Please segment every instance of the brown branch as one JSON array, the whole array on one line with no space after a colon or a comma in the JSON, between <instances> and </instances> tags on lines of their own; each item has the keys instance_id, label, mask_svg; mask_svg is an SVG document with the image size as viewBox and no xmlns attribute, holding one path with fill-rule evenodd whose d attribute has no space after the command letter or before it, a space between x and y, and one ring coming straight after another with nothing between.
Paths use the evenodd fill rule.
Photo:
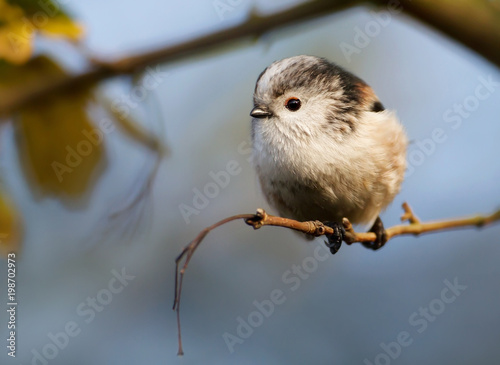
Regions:
<instances>
[{"instance_id":1,"label":"brown branch","mask_svg":"<svg viewBox=\"0 0 500 365\"><path fill-rule=\"evenodd\" d=\"M252 13L246 22L186 42L171 46L166 46L162 48L110 62L96 62L95 66L83 73L76 75L64 75L48 80L44 83L8 97L0 101L0 116L10 114L35 100L48 94L87 86L111 77L123 74L132 74L142 70L149 65L165 62L171 62L229 44L237 40L253 37L258 37L267 32L274 29L310 19L355 5L362 1L334 0L316 0L301 4L284 11L275 13L268 16L262 16Z\"/></svg>"},{"instance_id":2,"label":"brown branch","mask_svg":"<svg viewBox=\"0 0 500 365\"><path fill-rule=\"evenodd\" d=\"M449 37L458 41L500 67L500 3L493 1L449 0L434 1L430 0L400 0L405 12L415 18L437 29L445 34ZM383 5L383 0L378 2Z\"/></svg>"},{"instance_id":3,"label":"brown branch","mask_svg":"<svg viewBox=\"0 0 500 365\"><path fill-rule=\"evenodd\" d=\"M183 279L185 272L194 253L207 234L216 228L229 222L242 219L249 225L256 229L266 226L277 226L291 229L314 236L332 235L334 232L332 228L325 225L319 221L309 221L303 222L267 214L264 210L259 208L255 214L246 214L236 215L225 219L201 231L196 238L185 247L175 261L175 291L173 308L176 312L178 331L178 355L183 355L180 318L180 303ZM500 210L488 216L477 216L422 223L413 212L409 205L405 202L403 206L404 213L400 220L410 222L404 225L396 225L386 230L387 240L402 235L415 235L446 230L475 227L482 227L500 221ZM342 222L346 231L344 240L347 244L369 242L375 241L376 235L372 232L355 232L349 220L345 217ZM178 270L183 260L182 268Z\"/></svg>"},{"instance_id":4,"label":"brown branch","mask_svg":"<svg viewBox=\"0 0 500 365\"><path fill-rule=\"evenodd\" d=\"M86 87L108 78L124 74L132 74L142 70L149 65L178 60L225 46L239 40L259 37L269 31L362 4L373 4L385 10L391 2L384 0L313 0L298 5L287 10L262 17L252 13L248 20L238 25L178 44L109 62L97 62L93 67L82 73L51 78L43 83L25 89L18 93L12 92L0 101L0 117L11 114L26 105L51 93ZM408 14L442 31L449 36L466 45L500 67L500 16L499 8L490 2L479 5L473 1L467 0L439 2L427 0L400 0L400 3ZM464 21L464 19L474 19L474 21Z\"/></svg>"}]
</instances>

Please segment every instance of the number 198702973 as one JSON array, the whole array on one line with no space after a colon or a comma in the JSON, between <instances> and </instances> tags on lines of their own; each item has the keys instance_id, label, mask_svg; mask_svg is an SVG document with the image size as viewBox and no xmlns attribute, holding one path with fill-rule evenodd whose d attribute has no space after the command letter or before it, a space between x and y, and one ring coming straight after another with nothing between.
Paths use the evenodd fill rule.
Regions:
<instances>
[{"instance_id":1,"label":"number 198702973","mask_svg":"<svg viewBox=\"0 0 500 365\"><path fill-rule=\"evenodd\" d=\"M8 298L9 302L14 303L16 300L16 283L15 279L16 277L16 269L15 254L13 253L9 253L8 256Z\"/></svg>"}]
</instances>

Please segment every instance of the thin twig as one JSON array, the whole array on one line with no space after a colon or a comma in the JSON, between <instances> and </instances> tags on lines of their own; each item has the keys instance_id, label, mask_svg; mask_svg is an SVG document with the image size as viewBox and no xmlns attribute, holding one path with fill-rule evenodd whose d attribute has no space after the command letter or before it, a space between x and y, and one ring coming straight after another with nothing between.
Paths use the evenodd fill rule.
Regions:
<instances>
[{"instance_id":1,"label":"thin twig","mask_svg":"<svg viewBox=\"0 0 500 365\"><path fill-rule=\"evenodd\" d=\"M314 236L332 235L334 232L332 228L319 221L309 221L303 222L267 214L264 210L259 208L255 214L242 214L226 218L201 231L196 238L185 247L175 261L175 292L173 309L176 311L178 332L178 355L183 355L180 318L180 303L183 278L189 263L194 253L207 234L216 228L231 221L243 219L245 223L256 229L266 226L276 226L288 228ZM387 240L402 235L418 235L433 232L463 228L477 227L479 228L500 221L500 210L488 216L481 215L470 217L422 223L413 212L409 205L405 202L403 206L404 213L401 218L402 221L408 221L408 224L394 226L386 230ZM345 230L344 240L347 244L369 242L375 241L376 235L372 232L355 232L349 220L344 217L343 222ZM181 270L178 269L184 259Z\"/></svg>"},{"instance_id":2,"label":"thin twig","mask_svg":"<svg viewBox=\"0 0 500 365\"><path fill-rule=\"evenodd\" d=\"M173 309L176 310L177 317L179 346L178 353L179 356L183 355L180 321L180 303L184 273L196 249L209 232L222 225L235 220L244 219L251 219L256 216L253 214L243 214L239 215L236 215L222 220L207 228L200 232L196 238L188 245L182 251L175 261L176 265L175 270L175 292ZM179 272L179 265L182 259L185 259L182 269Z\"/></svg>"}]
</instances>

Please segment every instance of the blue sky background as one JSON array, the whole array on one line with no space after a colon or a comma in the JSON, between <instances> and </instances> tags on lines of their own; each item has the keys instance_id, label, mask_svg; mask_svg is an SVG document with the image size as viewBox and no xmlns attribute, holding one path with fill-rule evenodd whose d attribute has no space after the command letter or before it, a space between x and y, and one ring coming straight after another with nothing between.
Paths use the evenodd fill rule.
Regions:
<instances>
[{"instance_id":1,"label":"blue sky background","mask_svg":"<svg viewBox=\"0 0 500 365\"><path fill-rule=\"evenodd\" d=\"M186 275L182 311L185 356L178 359L175 316L172 310L174 260L182 248L203 228L224 217L262 207L271 211L262 196L245 148L249 140L251 99L256 77L272 61L301 53L323 56L343 66L370 83L386 107L396 110L412 142L409 153L411 170L398 197L382 216L387 227L399 223L402 202L407 200L423 221L493 211L500 207L499 134L500 71L492 65L455 42L401 14L393 15L350 60L342 52L340 44L353 44L357 29L364 30L375 18L366 8L356 8L269 33L256 41L244 41L229 48L161 66L162 82L134 112L144 126L159 135L172 152L163 162L141 216L145 219L131 239L124 234L127 220L106 235L106 214L128 201L152 164L152 155L117 131L106 137L109 167L91 192L86 209L67 209L55 200L34 201L18 167L12 127L7 126L1 136L2 164L5 185L25 217L25 238L23 254L18 263L18 358L8 358L5 348L0 357L2 364L42 364L35 358L70 321L82 330L50 359L45 358L48 364L278 364L367 364L388 361L392 364L450 363L493 363L500 355L500 291L499 286L500 226L394 239L378 252L344 245L338 254L320 262L313 256L323 240L308 242L287 230L267 227L255 232L241 223L230 224L209 235L194 257ZM298 2L275 1L272 7L263 1L226 1L234 9L219 16L212 1L93 1L79 2L68 0L65 6L87 27L86 50L97 58L118 57L188 39L241 22L253 7L262 12L274 11ZM224 333L237 334L238 317L246 319L256 308L253 301L262 302L278 289L286 299L243 342L234 345L232 354L223 338ZM225 169L230 161L236 161L241 171L187 223L179 209L180 204L193 205L194 189L202 190L213 181L211 174ZM78 310L88 297L97 296L123 268L132 278L88 324ZM75 70L82 63L69 48L43 39L38 46L39 53L49 50ZM126 79L109 80L99 91L112 99L131 92ZM430 306L436 314L421 333L409 317ZM286 273L304 263L311 271L295 291L284 277L299 276ZM383 348L407 331L412 342L391 358ZM447 280L467 287L451 303L444 303L441 296ZM494 80L488 97L474 101L475 91L484 79ZM453 108L466 102L472 110L458 122ZM1 335L5 336L6 311L0 311ZM6 280L0 280L0 293L6 293ZM6 272L6 262L1 262L0 272ZM103 111L92 110L97 119Z\"/></svg>"}]
</instances>

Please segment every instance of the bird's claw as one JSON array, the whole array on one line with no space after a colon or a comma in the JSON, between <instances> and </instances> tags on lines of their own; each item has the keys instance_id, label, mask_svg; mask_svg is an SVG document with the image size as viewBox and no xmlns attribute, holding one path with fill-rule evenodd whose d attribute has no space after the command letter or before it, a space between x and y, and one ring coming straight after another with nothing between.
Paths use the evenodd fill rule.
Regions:
<instances>
[{"instance_id":1,"label":"bird's claw","mask_svg":"<svg viewBox=\"0 0 500 365\"><path fill-rule=\"evenodd\" d=\"M333 234L327 235L328 241L325 241L325 245L330 248L330 253L335 254L340 248L344 239L345 234L345 230L343 224L338 222L324 222L324 226L325 225L333 229Z\"/></svg>"},{"instance_id":2,"label":"bird's claw","mask_svg":"<svg viewBox=\"0 0 500 365\"><path fill-rule=\"evenodd\" d=\"M375 241L371 242L366 242L362 243L364 247L374 250L377 250L384 246L387 241L387 235L383 224L379 216L377 218L369 232L371 232L375 233L376 237Z\"/></svg>"}]
</instances>

